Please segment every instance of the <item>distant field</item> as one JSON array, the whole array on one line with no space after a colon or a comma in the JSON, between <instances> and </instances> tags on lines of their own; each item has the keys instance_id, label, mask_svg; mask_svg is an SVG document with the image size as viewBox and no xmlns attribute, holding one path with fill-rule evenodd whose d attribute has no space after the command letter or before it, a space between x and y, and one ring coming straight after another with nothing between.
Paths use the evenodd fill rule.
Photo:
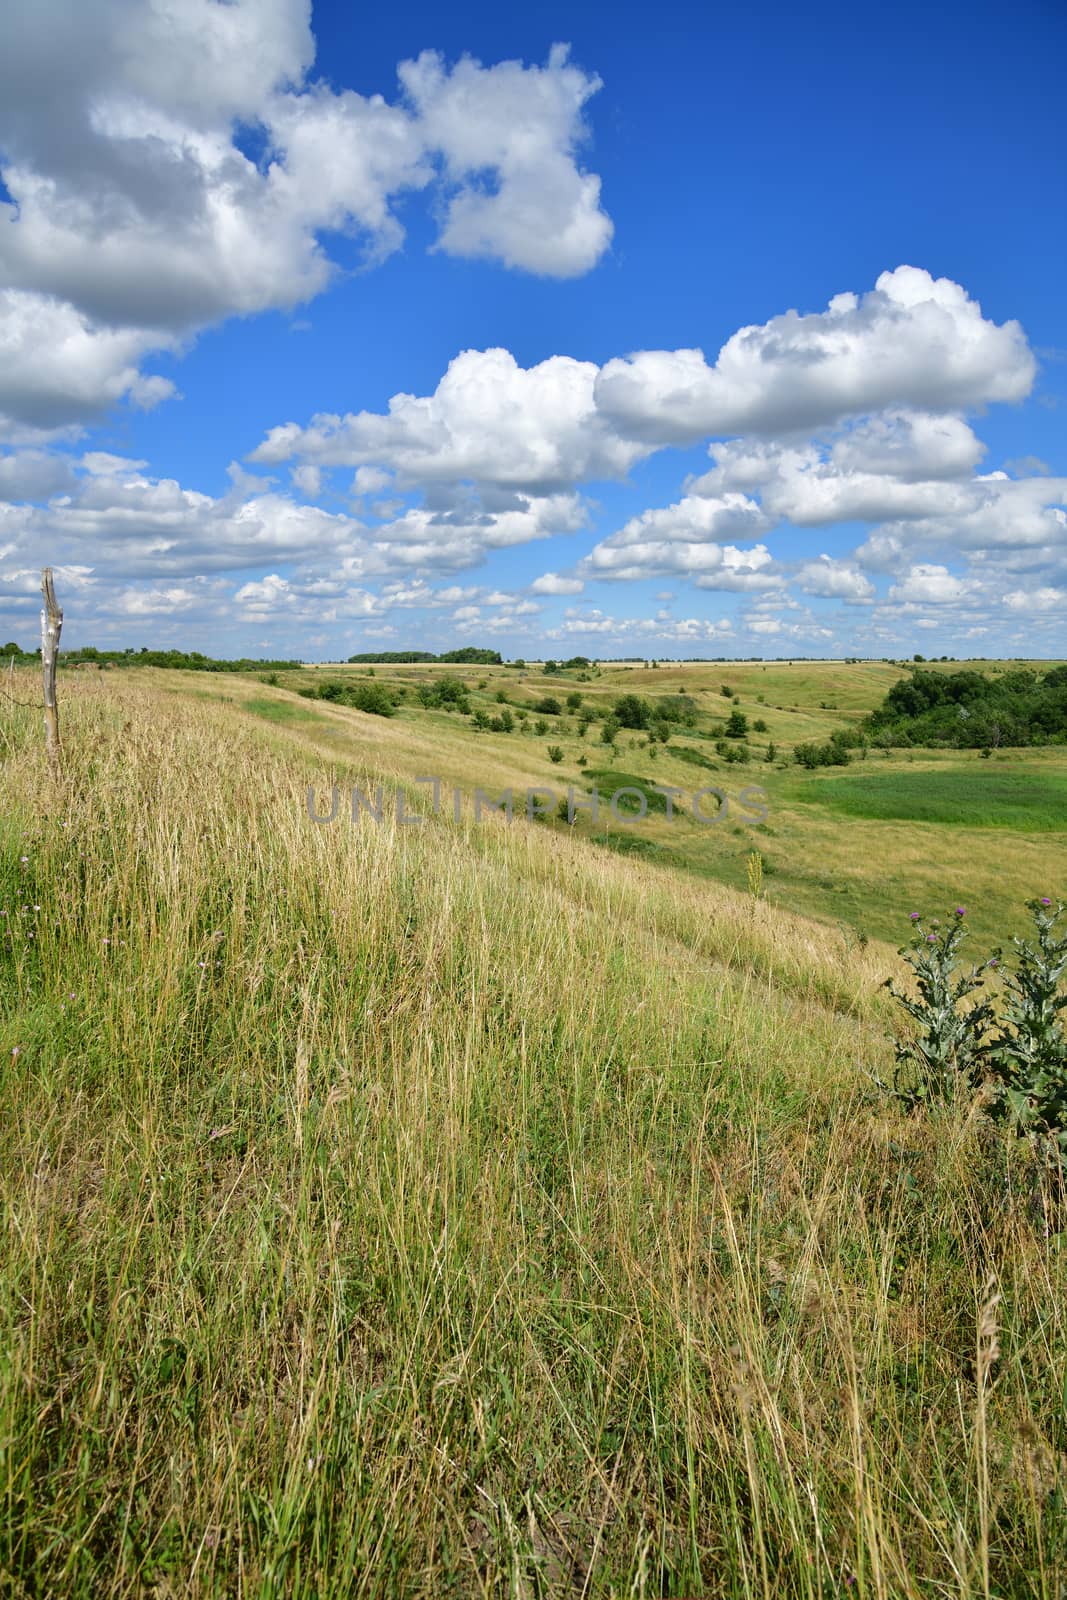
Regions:
<instances>
[{"instance_id":1,"label":"distant field","mask_svg":"<svg viewBox=\"0 0 1067 1600\"><path fill-rule=\"evenodd\" d=\"M1026 771L997 772L986 763L971 761L966 769L914 771L897 767L884 773L878 769L817 778L796 785L793 794L802 802L817 804L836 813L863 818L937 823L955 827L1067 832L1067 773Z\"/></svg>"},{"instance_id":2,"label":"distant field","mask_svg":"<svg viewBox=\"0 0 1067 1600\"><path fill-rule=\"evenodd\" d=\"M899 942L908 910L967 903L975 942L994 943L1024 929L1029 895L1067 892L1067 746L1001 750L985 761L974 751L903 749L853 760L848 768L805 772L792 760L796 743L827 740L837 728L854 727L910 668L890 662L797 661L785 662L610 663L548 675L532 661L523 668L425 665L333 666L255 677L224 677L212 683L210 697L240 704L282 733L287 723L366 773L410 782L416 774L434 773L470 795L475 787L589 791L595 782L602 801L598 820L582 810L572 829L554 814L540 825L550 832L570 831L593 847L632 855L666 873L744 890L751 851L760 850L769 902L828 923L848 938L865 936ZM660 706L682 693L695 712L692 725L678 724L668 744L650 744L644 731L623 729L613 749L601 742L601 720L621 694L636 694ZM353 685L373 682L402 697L390 720L299 698L295 692L326 679ZM495 716L506 702L517 721L511 734L480 730L458 711L421 705L418 687L447 675L462 681L471 709ZM718 785L731 795L730 815L711 828L694 822L686 797L669 821L655 785L675 786L687 797L705 785ZM749 718L748 761L729 764L716 746L735 707ZM757 827L738 802L741 789L757 785L767 792L768 820ZM625 798L612 816L605 801L621 786L641 788L649 799L644 818ZM925 663L939 670L969 668L990 674L1044 662ZM202 692L191 674L157 674L179 696ZM540 717L535 705L547 694L560 701L561 714ZM565 702L575 692L594 719L583 733L581 715ZM550 744L563 752L559 764L547 757Z\"/></svg>"}]
</instances>

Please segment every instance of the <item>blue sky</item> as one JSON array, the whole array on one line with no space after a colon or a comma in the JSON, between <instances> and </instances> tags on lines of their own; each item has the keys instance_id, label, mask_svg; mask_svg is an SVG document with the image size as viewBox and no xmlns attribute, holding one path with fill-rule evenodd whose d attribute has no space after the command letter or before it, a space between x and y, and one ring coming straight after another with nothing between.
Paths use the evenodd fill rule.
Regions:
<instances>
[{"instance_id":1,"label":"blue sky","mask_svg":"<svg viewBox=\"0 0 1067 1600\"><path fill-rule=\"evenodd\" d=\"M81 0L13 0L0 31L0 635L34 642L40 566L56 567L70 642L331 659L365 649L486 643L509 655L1063 654L1067 649L1067 362L1063 70L1067 17L1058 5L849 8L565 6L356 9L301 0Z\"/></svg>"}]
</instances>

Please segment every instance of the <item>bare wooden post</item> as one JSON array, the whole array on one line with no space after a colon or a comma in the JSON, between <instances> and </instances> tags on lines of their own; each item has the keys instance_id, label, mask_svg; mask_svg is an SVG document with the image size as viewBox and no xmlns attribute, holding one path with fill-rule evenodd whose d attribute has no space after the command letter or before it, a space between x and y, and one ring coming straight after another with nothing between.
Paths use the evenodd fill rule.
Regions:
<instances>
[{"instance_id":1,"label":"bare wooden post","mask_svg":"<svg viewBox=\"0 0 1067 1600\"><path fill-rule=\"evenodd\" d=\"M51 772L55 775L59 773L61 751L58 712L56 701L56 674L58 647L64 614L57 604L54 590L52 568L45 568L42 577L42 592L45 603L41 613L42 644L41 651L44 700L44 718L46 750Z\"/></svg>"}]
</instances>

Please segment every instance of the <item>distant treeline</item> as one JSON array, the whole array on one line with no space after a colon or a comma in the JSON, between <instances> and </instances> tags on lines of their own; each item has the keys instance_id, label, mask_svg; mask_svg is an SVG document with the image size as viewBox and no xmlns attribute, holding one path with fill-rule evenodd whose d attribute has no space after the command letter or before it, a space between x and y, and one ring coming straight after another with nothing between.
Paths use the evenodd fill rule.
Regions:
<instances>
[{"instance_id":1,"label":"distant treeline","mask_svg":"<svg viewBox=\"0 0 1067 1600\"><path fill-rule=\"evenodd\" d=\"M882 704L865 721L875 743L894 747L914 745L966 748L990 748L1067 742L1067 666L1057 666L1042 674L1025 668L991 676L967 670L951 674L918 670L892 686Z\"/></svg>"},{"instance_id":2,"label":"distant treeline","mask_svg":"<svg viewBox=\"0 0 1067 1600\"><path fill-rule=\"evenodd\" d=\"M423 651L395 651L373 652L354 654L348 658L348 664L397 664L434 663L488 665L503 665L502 657L498 651L475 647L463 647L458 649L439 654Z\"/></svg>"},{"instance_id":3,"label":"distant treeline","mask_svg":"<svg viewBox=\"0 0 1067 1600\"><path fill-rule=\"evenodd\" d=\"M265 660L249 658L230 660L210 658L198 652L185 652L178 650L100 650L92 647L60 652L59 661L61 667L89 663L104 667L149 666L213 672L242 672L301 668L302 664L299 660ZM25 653L13 642L0 648L0 658L14 657L20 664L39 662L39 651Z\"/></svg>"}]
</instances>

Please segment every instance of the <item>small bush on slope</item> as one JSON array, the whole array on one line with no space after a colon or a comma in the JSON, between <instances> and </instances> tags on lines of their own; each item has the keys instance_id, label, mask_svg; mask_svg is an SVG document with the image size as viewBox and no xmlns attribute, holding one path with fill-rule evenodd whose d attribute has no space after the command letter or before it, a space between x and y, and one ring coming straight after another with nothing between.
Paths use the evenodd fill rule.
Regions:
<instances>
[{"instance_id":1,"label":"small bush on slope","mask_svg":"<svg viewBox=\"0 0 1067 1600\"><path fill-rule=\"evenodd\" d=\"M1056 1161L1067 1161L1067 1042L1061 1017L1067 1005L1067 991L1060 992L1067 966L1067 935L1056 932L1065 908L1045 897L1026 902L1035 922L1035 940L1013 938L1016 969L1000 968L1000 951L958 976L958 949L966 937L965 908L959 906L944 928L936 920L926 933L919 913L912 913L913 939L902 951L915 976L915 995L903 993L889 980L886 986L917 1025L913 1035L897 1040L893 1092L907 1109L955 1099L959 1093L984 1089L987 1112L1020 1135L1033 1135ZM992 970L998 969L1005 997L999 1010L989 998L975 999Z\"/></svg>"}]
</instances>

